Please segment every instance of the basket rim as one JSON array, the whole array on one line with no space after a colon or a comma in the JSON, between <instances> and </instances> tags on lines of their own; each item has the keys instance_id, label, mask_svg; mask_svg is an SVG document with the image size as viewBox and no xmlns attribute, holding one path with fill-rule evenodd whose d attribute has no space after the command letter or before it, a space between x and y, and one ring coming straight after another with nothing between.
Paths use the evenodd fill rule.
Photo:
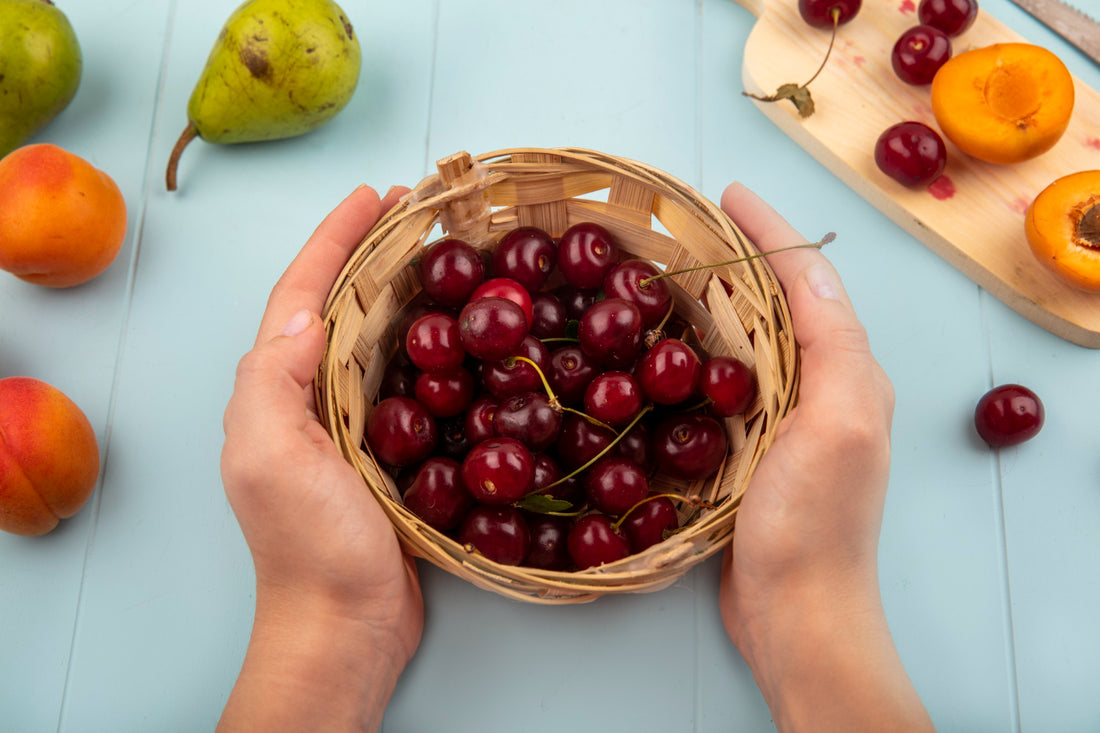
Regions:
<instances>
[{"instance_id":1,"label":"basket rim","mask_svg":"<svg viewBox=\"0 0 1100 733\"><path fill-rule=\"evenodd\" d=\"M681 180L651 165L585 148L555 148L521 147L500 149L469 157L483 168L479 177L450 189L440 187L440 173L430 174L380 218L359 244L331 288L321 315L326 327L326 351L319 366L314 385L319 417L347 460L360 469L354 447L343 443L341 409L329 401L336 390L332 347L341 327L340 308L355 295L354 276L372 252L390 237L398 237L403 226L414 232L411 222L430 220L425 235L439 224L442 208L456 198L478 195L506 181L515 169L545 171L545 164L515 161L516 156L557 156L562 161L555 168L584 171L593 166L606 168L608 176L624 167L647 186L669 191L688 204L688 211L717 238L727 242L731 239L744 251L758 250L722 209ZM426 537L440 547L439 552L474 571L474 577L447 569L481 587L508 596L536 602L583 602L612 592L645 592L666 587L680 576L659 575L647 582L640 582L636 566L669 550L658 545L614 563L582 570L556 571L502 565L478 554L472 554L454 539L426 525L390 493L389 487L378 487L364 475L364 480L389 517L406 551L440 564L413 539ZM776 423L796 404L801 361L784 293L766 258L753 259L744 269L756 279L755 284L779 313L780 328L788 337L787 377L782 394L777 395L780 408ZM690 552L691 567L721 550L733 535L734 518L749 479L756 465L751 466L735 495L723 497L717 509L691 525L701 532L713 528L716 533L701 551ZM517 589L499 580L520 578L512 585L542 584L545 595ZM765 442L756 459L774 442L776 425L761 431L760 439ZM701 212L716 222L713 226Z\"/></svg>"}]
</instances>

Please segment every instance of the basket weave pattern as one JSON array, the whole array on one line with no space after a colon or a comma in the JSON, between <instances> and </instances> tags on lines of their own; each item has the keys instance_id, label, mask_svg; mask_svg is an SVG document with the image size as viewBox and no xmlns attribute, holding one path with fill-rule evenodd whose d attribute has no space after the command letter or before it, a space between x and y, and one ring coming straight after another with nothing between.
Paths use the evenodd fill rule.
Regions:
<instances>
[{"instance_id":1,"label":"basket weave pattern","mask_svg":"<svg viewBox=\"0 0 1100 733\"><path fill-rule=\"evenodd\" d=\"M797 398L798 360L787 307L777 281L763 258L669 277L678 315L694 326L707 353L735 355L756 372L760 395L744 415L724 420L730 447L724 464L715 476L685 485L657 474L650 487L703 498L713 509L681 505L681 531L645 551L611 564L572 573L498 565L433 529L403 507L393 479L375 461L364 441L365 424L387 363L396 350L399 313L421 290L414 262L426 245L446 235L489 249L503 234L521 225L541 228L557 239L570 225L589 220L608 228L625 254L651 261L670 270L724 262L756 251L719 208L664 172L644 164L588 150L522 148L489 153L474 158L462 152L438 162L438 173L424 179L376 225L352 256L330 294L324 313L328 343L316 382L320 418L348 461L357 469L390 518L407 550L480 587L516 599L545 603L580 603L610 593L655 591L665 587L725 546L733 532L736 510L749 477Z\"/></svg>"}]
</instances>

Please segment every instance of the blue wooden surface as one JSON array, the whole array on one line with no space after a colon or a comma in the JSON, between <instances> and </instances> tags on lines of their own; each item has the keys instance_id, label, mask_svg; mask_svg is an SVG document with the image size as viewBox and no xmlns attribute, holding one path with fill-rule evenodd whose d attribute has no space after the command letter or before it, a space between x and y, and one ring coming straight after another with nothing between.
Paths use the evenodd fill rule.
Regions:
<instances>
[{"instance_id":1,"label":"blue wooden surface","mask_svg":"<svg viewBox=\"0 0 1100 733\"><path fill-rule=\"evenodd\" d=\"M229 148L194 142L183 158L178 193L165 192L162 173L207 51L236 0L62 2L85 51L85 78L71 107L36 137L81 155L116 178L128 202L130 233L119 258L105 275L80 288L54 292L0 277L0 376L23 374L46 380L69 394L92 418L105 459L100 485L86 509L45 538L0 537L0 731L191 731L212 729L237 674L252 620L253 580L250 559L220 485L221 418L239 356L249 348L270 287L321 217L357 184L414 184L447 154L528 145L589 147L655 164L716 199L731 179L753 186L811 239L835 229L840 240L829 248L897 391L892 479L881 539L881 575L887 613L904 662L942 731L1100 731L1100 632L1097 625L1100 489L1095 421L1100 405L1095 373L1100 354L1062 341L1019 317L909 237L796 146L740 95L741 49L755 18L732 0L420 0L343 2L364 46L363 74L353 102L330 125L300 139ZM714 559L663 592L565 608L543 608L502 600L429 567L422 572L429 616L422 648L396 690L384 731L767 731L774 727L751 675L721 629L715 601L718 567ZM1047 404L1047 424L1036 440L998 454L982 446L969 425L973 404L990 385L1009 381L1031 385ZM1100 70L1005 0L983 0L983 8L1027 38L1055 50L1086 83L1100 87Z\"/></svg>"}]
</instances>

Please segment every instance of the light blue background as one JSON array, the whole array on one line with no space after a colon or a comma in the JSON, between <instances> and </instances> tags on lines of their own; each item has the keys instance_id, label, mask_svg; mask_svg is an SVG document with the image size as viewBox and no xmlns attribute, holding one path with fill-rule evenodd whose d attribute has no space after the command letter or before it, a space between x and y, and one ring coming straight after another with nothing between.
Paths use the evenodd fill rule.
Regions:
<instances>
[{"instance_id":1,"label":"light blue background","mask_svg":"<svg viewBox=\"0 0 1100 733\"><path fill-rule=\"evenodd\" d=\"M447 154L527 146L586 146L659 166L716 200L729 180L740 179L762 194L811 239L834 229L840 238L829 248L897 392L892 479L881 540L881 576L887 614L905 664L941 731L1100 731L1100 584L1100 462L1097 457L1098 353L1060 340L1016 315L895 226L783 135L741 93L741 49L755 18L732 0L343 0L364 46L363 74L353 102L328 126L295 140L229 148L194 142L183 157L178 193L164 191L163 167L185 120L186 100L233 0L60 0L84 47L85 75L73 104L34 140L57 143L111 174L128 200L130 230L121 255L108 272L83 287L57 292L0 277L0 376L31 375L57 385L85 409L96 429L105 460L100 487L82 513L43 538L0 537L0 731L195 731L212 729L236 676L250 630L254 589L250 559L220 485L221 418L238 358L249 348L271 286L322 216L358 183L413 185ZM774 727L750 673L723 633L716 608L717 558L659 594L603 599L582 607L546 608L506 601L428 567L422 573L429 617L422 648L400 682L384 731L768 731ZM1047 424L1036 440L998 454L981 445L970 425L974 402L993 383L1029 384L1047 404ZM1024 36L1057 52L1086 83L1100 87L1100 70L1005 0L982 0L984 9Z\"/></svg>"}]
</instances>

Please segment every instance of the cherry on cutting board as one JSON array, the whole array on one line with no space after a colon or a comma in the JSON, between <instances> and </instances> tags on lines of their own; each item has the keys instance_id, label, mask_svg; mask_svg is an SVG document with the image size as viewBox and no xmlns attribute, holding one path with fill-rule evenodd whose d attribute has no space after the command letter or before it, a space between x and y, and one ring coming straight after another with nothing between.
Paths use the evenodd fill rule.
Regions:
<instances>
[{"instance_id":1,"label":"cherry on cutting board","mask_svg":"<svg viewBox=\"0 0 1100 733\"><path fill-rule=\"evenodd\" d=\"M940 177L946 165L946 146L937 132L925 124L914 121L906 121L895 124L883 132L876 142L874 155L877 166L887 175L907 187L925 187Z\"/></svg>"}]
</instances>

